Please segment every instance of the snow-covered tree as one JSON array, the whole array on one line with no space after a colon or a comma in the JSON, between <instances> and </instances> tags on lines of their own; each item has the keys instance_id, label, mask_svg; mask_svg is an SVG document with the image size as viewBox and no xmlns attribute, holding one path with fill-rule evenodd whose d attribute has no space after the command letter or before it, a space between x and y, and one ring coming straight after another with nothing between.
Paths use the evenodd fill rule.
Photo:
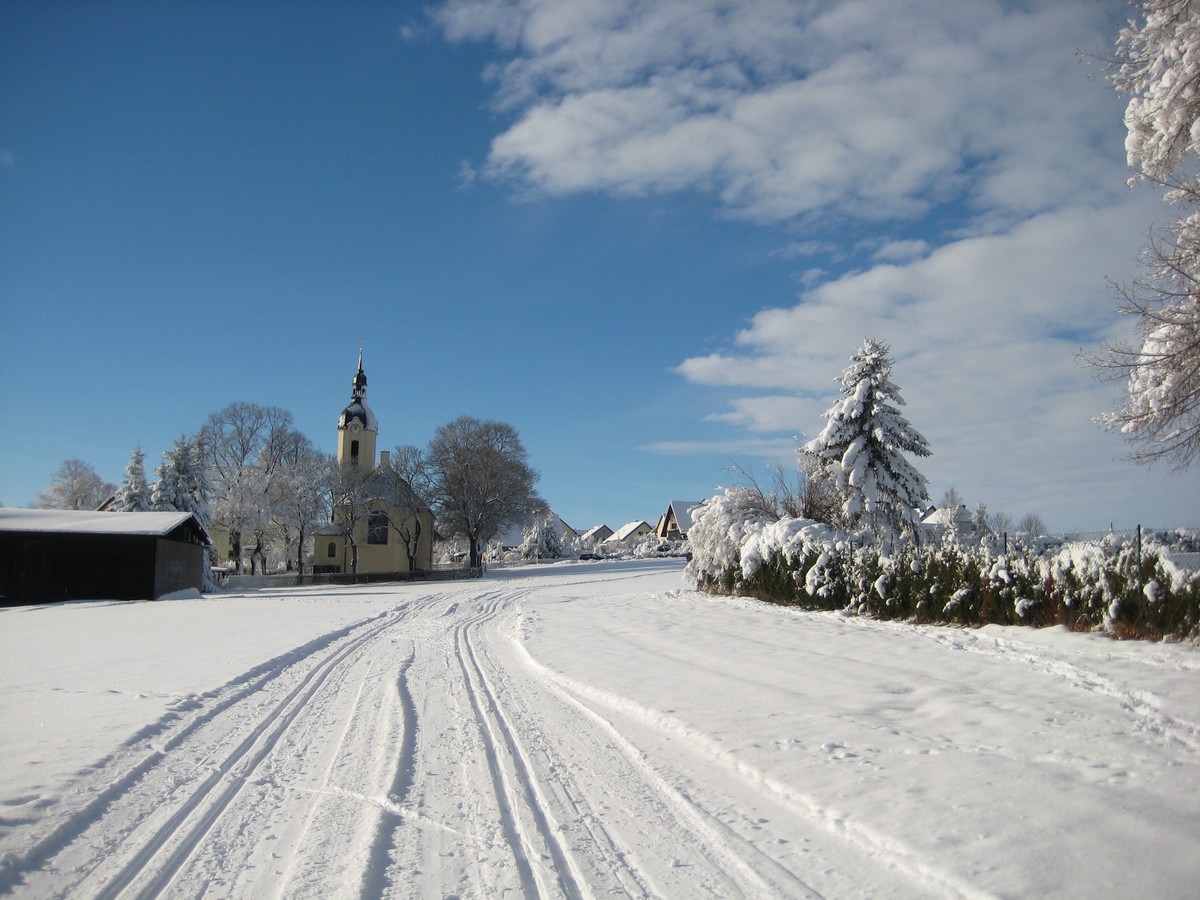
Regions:
<instances>
[{"instance_id":1,"label":"snow-covered tree","mask_svg":"<svg viewBox=\"0 0 1200 900\"><path fill-rule=\"evenodd\" d=\"M95 510L116 492L116 486L103 480L88 462L75 458L64 461L52 477L51 483L47 491L38 494L34 503L35 508L76 510Z\"/></svg>"},{"instance_id":2,"label":"snow-covered tree","mask_svg":"<svg viewBox=\"0 0 1200 900\"><path fill-rule=\"evenodd\" d=\"M164 452L162 464L155 470L158 479L151 488L151 502L153 510L191 512L206 531L211 525L210 502L210 486L197 439L181 437L175 441L173 449Z\"/></svg>"},{"instance_id":3,"label":"snow-covered tree","mask_svg":"<svg viewBox=\"0 0 1200 900\"><path fill-rule=\"evenodd\" d=\"M130 512L150 511L152 507L151 490L146 477L144 463L145 455L139 446L132 451L122 482L115 495L115 501L111 509L115 511Z\"/></svg>"},{"instance_id":4,"label":"snow-covered tree","mask_svg":"<svg viewBox=\"0 0 1200 900\"><path fill-rule=\"evenodd\" d=\"M201 433L203 457L211 483L214 516L230 529L231 552L241 573L243 551L249 549L253 571L259 561L265 561L265 547L273 523L272 502L275 498L274 484L295 440L291 413L279 407L264 407L254 403L235 402L209 415Z\"/></svg>"},{"instance_id":5,"label":"snow-covered tree","mask_svg":"<svg viewBox=\"0 0 1200 900\"><path fill-rule=\"evenodd\" d=\"M1130 95L1125 114L1127 161L1136 171L1130 182L1148 180L1166 188L1164 200L1180 209L1181 217L1158 232L1145 250L1144 273L1130 285L1117 286L1123 312L1137 319L1138 341L1114 343L1089 361L1105 376L1126 380L1128 393L1122 408L1099 417L1101 424L1120 430L1133 449L1130 458L1140 462L1164 461L1182 470L1200 458L1200 165L1200 4L1190 0L1140 0L1136 18L1120 33L1110 77L1117 90Z\"/></svg>"},{"instance_id":6,"label":"snow-covered tree","mask_svg":"<svg viewBox=\"0 0 1200 900\"><path fill-rule=\"evenodd\" d=\"M989 522L990 518L985 501L980 500L971 513L971 521L978 529L982 529L990 527Z\"/></svg>"},{"instance_id":7,"label":"snow-covered tree","mask_svg":"<svg viewBox=\"0 0 1200 900\"><path fill-rule=\"evenodd\" d=\"M850 521L865 522L877 533L912 531L929 499L926 478L907 460L906 455L925 457L932 453L925 439L898 410L905 403L891 377L893 363L886 343L868 339L852 356L852 362L840 378L842 398L825 412L826 425L819 436L805 444L802 451L822 462L839 487L847 492L842 511Z\"/></svg>"},{"instance_id":8,"label":"snow-covered tree","mask_svg":"<svg viewBox=\"0 0 1200 900\"><path fill-rule=\"evenodd\" d=\"M199 438L181 437L175 441L173 449L164 452L162 464L155 469L158 480L151 486L151 503L153 510L191 512L206 532L211 528L210 496L211 491ZM207 592L218 589L210 574L215 555L212 546L208 543L205 547L205 560L203 576L203 590Z\"/></svg>"},{"instance_id":9,"label":"snow-covered tree","mask_svg":"<svg viewBox=\"0 0 1200 900\"><path fill-rule=\"evenodd\" d=\"M563 544L561 531L554 516L538 516L523 532L523 538L519 553L522 559L558 559L567 555L567 550Z\"/></svg>"},{"instance_id":10,"label":"snow-covered tree","mask_svg":"<svg viewBox=\"0 0 1200 900\"><path fill-rule=\"evenodd\" d=\"M294 552L297 571L303 571L303 561L306 543L317 525L330 521L331 506L329 473L336 464L332 457L315 449L308 438L297 432L292 432L293 438L284 458L277 478L272 480L272 521L290 570Z\"/></svg>"}]
</instances>

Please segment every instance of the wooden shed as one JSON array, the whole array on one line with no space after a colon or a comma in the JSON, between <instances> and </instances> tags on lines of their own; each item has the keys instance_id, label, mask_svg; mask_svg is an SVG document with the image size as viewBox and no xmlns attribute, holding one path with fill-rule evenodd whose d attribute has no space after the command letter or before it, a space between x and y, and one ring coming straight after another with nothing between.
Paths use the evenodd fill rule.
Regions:
<instances>
[{"instance_id":1,"label":"wooden shed","mask_svg":"<svg viewBox=\"0 0 1200 900\"><path fill-rule=\"evenodd\" d=\"M10 606L78 599L111 599L130 600L153 599L188 588L202 589L208 535L193 514L177 512L113 512L25 509L0 509L0 605Z\"/></svg>"}]
</instances>

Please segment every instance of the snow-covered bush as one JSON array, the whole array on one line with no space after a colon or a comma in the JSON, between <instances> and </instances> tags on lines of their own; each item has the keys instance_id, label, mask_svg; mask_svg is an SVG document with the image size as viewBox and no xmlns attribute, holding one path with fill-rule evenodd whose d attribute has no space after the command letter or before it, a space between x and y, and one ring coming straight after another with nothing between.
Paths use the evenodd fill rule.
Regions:
<instances>
[{"instance_id":1,"label":"snow-covered bush","mask_svg":"<svg viewBox=\"0 0 1200 900\"><path fill-rule=\"evenodd\" d=\"M704 504L695 514L690 540L693 557L686 570L699 588L717 593L735 593L771 601L883 618L975 626L989 624L1042 626L1061 623L1075 630L1095 630L1121 637L1200 638L1200 572L1184 572L1152 541L1139 548L1135 541L1110 540L1100 544L1074 544L1042 557L1023 547L1010 547L1006 554L987 542L965 547L951 541L919 547L908 542L884 549L810 520L778 516L757 503L753 493L734 487Z\"/></svg>"}]
</instances>

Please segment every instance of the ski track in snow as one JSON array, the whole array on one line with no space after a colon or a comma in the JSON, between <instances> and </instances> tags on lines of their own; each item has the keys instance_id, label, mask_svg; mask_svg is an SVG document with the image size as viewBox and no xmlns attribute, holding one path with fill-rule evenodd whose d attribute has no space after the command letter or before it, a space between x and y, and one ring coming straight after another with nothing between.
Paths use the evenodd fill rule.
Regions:
<instances>
[{"instance_id":1,"label":"ski track in snow","mask_svg":"<svg viewBox=\"0 0 1200 900\"><path fill-rule=\"evenodd\" d=\"M756 765L754 756L735 752L692 722L600 684L579 680L537 656L524 638L539 600L558 601L575 585L595 589L595 574L463 583L423 595L411 590L387 611L325 634L255 667L213 691L190 695L80 775L58 803L2 847L0 891L39 897L304 897L413 896L660 897L991 896L940 856L838 806L836 800ZM1189 759L1200 752L1200 724L1164 711L1150 692L1125 686L1056 648L993 633L909 626L913 633L947 651L964 651L1063 681L1070 689L1113 701L1142 734ZM905 627L852 618L839 627L868 630ZM638 573L618 570L602 577L637 588ZM657 604L697 602L673 592L649 598ZM749 698L764 687L751 674L739 687ZM669 642L652 643L670 666ZM922 734L892 731L917 745Z\"/></svg>"}]
</instances>

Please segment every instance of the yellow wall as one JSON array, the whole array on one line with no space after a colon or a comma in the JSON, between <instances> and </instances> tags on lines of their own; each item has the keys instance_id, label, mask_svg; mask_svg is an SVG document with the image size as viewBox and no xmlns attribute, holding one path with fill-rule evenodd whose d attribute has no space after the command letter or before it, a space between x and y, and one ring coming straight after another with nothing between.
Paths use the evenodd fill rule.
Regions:
<instances>
[{"instance_id":1,"label":"yellow wall","mask_svg":"<svg viewBox=\"0 0 1200 900\"><path fill-rule=\"evenodd\" d=\"M389 527L386 544L368 544L369 515L360 519L355 526L355 536L358 548L358 574L397 572L408 572L410 568L406 544L395 527ZM314 542L313 564L319 566L337 565L343 573L353 572L353 550L347 537L343 535L318 535ZM424 508L418 512L421 520L421 530L417 544L416 565L419 570L429 570L432 566L432 554L434 523L432 512ZM370 503L370 509L387 512L390 520L401 522L401 527L411 531L413 518L410 510L398 512L388 502L380 500ZM328 556L328 544L335 541L337 553L335 557Z\"/></svg>"},{"instance_id":2,"label":"yellow wall","mask_svg":"<svg viewBox=\"0 0 1200 900\"><path fill-rule=\"evenodd\" d=\"M338 439L337 460L339 464L349 462L351 458L351 445L356 439L359 443L359 465L369 472L374 470L375 464L377 432L367 429L360 419L354 418L348 427L338 427ZM359 434L354 434L352 427L356 423L363 427Z\"/></svg>"}]
</instances>

